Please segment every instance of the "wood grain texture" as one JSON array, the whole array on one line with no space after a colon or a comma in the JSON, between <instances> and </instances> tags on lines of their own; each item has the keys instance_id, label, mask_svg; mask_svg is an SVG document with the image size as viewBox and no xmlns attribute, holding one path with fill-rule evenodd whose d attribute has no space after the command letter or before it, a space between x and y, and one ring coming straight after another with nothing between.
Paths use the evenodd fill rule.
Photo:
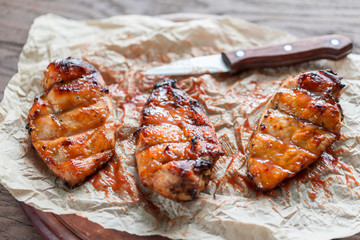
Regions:
<instances>
[{"instance_id":1,"label":"wood grain texture","mask_svg":"<svg viewBox=\"0 0 360 240\"><path fill-rule=\"evenodd\" d=\"M28 32L34 19L43 14L50 12L74 19L89 19L104 18L116 15L132 14L157 15L175 13L184 13L189 12L206 14L229 15L244 19L257 24L288 32L300 38L310 37L329 34L342 34L351 38L354 42L354 53L360 53L360 5L358 0L344 0L340 1L326 0L321 1L305 0L245 0L241 1L233 0L184 0L180 1L158 0L124 0L120 1L108 0L97 1L73 0L53 0L49 1L43 0L0 0L0 99L2 99L4 89L11 77L16 73L20 52L27 38ZM43 239L34 229L23 213L17 202L5 188L0 185L0 239ZM346 239L351 240L360 239L360 234Z\"/></svg>"},{"instance_id":2,"label":"wood grain texture","mask_svg":"<svg viewBox=\"0 0 360 240\"><path fill-rule=\"evenodd\" d=\"M230 73L236 73L244 70L271 67L276 67L287 66L319 59L326 59L337 60L349 54L352 50L352 44L351 40L344 36L334 34L336 35L326 35L319 37L308 38L278 45L268 46L257 48L253 48L241 50L242 55L238 56L239 51L235 50L227 51L222 53L222 58L231 68ZM332 45L330 41L334 39L339 40L340 44L336 45ZM287 46L291 47L291 51L286 51L283 46Z\"/></svg>"}]
</instances>

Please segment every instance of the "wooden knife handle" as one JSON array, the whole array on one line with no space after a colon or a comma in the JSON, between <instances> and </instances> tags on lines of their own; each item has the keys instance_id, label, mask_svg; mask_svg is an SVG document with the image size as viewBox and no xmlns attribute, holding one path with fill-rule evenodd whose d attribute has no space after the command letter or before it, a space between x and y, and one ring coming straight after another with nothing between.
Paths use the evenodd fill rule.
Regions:
<instances>
[{"instance_id":1,"label":"wooden knife handle","mask_svg":"<svg viewBox=\"0 0 360 240\"><path fill-rule=\"evenodd\" d=\"M224 61L231 69L230 73L235 73L244 70L268 67L277 67L290 65L318 59L329 59L336 60L345 56L351 52L353 45L350 39L341 35L327 35L325 36L317 37L276 45L254 48L223 52L222 57Z\"/></svg>"}]
</instances>

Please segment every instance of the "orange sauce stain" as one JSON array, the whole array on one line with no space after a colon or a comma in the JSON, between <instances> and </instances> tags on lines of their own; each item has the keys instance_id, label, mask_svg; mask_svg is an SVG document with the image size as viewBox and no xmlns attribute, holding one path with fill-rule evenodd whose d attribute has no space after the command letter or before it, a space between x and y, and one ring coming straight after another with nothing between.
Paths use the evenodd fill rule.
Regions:
<instances>
[{"instance_id":1,"label":"orange sauce stain","mask_svg":"<svg viewBox=\"0 0 360 240\"><path fill-rule=\"evenodd\" d=\"M299 173L294 179L299 188L300 183L310 183L311 190L309 188L308 194L311 200L315 201L319 191L323 190L326 198L330 198L333 194L330 187L331 187L333 181L341 182L347 185L347 187L351 188L355 185L356 186L360 186L354 175L352 168L338 159L337 154L345 152L341 149L336 151L329 149L323 153L320 159L306 169ZM345 178L345 183L341 177L337 176L335 178L323 176L326 174L335 173L339 173L343 171Z\"/></svg>"},{"instance_id":2,"label":"orange sauce stain","mask_svg":"<svg viewBox=\"0 0 360 240\"><path fill-rule=\"evenodd\" d=\"M226 94L230 94L235 96L238 98L238 102L242 103L242 104L250 107L253 111L257 109L267 102L271 96L271 94L267 94L259 90L258 86L263 83L252 81L251 80L250 84L254 84L254 88L250 89L245 92L240 92L242 93L237 92L232 89L228 90Z\"/></svg>"},{"instance_id":3,"label":"orange sauce stain","mask_svg":"<svg viewBox=\"0 0 360 240\"><path fill-rule=\"evenodd\" d=\"M206 98L209 99L211 98L207 96L205 91L202 86L205 80L204 79L200 77L195 79L196 78L191 77L191 79L194 81L191 81L191 85L189 86L188 87L189 83L190 82L184 81L188 79L180 80L179 80L177 84L181 88L188 94L192 97L196 99L198 99L200 95L205 95Z\"/></svg>"},{"instance_id":4,"label":"orange sauce stain","mask_svg":"<svg viewBox=\"0 0 360 240\"><path fill-rule=\"evenodd\" d=\"M130 176L126 175L124 170L121 165L121 161L117 160L111 160L108 164L89 180L97 191L104 191L106 196L108 197L114 193L125 194L133 200L137 199L138 190L133 186L129 180Z\"/></svg>"},{"instance_id":5,"label":"orange sauce stain","mask_svg":"<svg viewBox=\"0 0 360 240\"><path fill-rule=\"evenodd\" d=\"M70 196L69 194L69 197L71 201L75 201L75 197L72 193Z\"/></svg>"},{"instance_id":6,"label":"orange sauce stain","mask_svg":"<svg viewBox=\"0 0 360 240\"><path fill-rule=\"evenodd\" d=\"M236 189L238 190L242 193L245 193L245 190L246 184L242 176L241 177L237 171L234 171L230 174L225 175L226 177L226 182L227 182L233 186L235 190Z\"/></svg>"},{"instance_id":7,"label":"orange sauce stain","mask_svg":"<svg viewBox=\"0 0 360 240\"><path fill-rule=\"evenodd\" d=\"M286 201L289 201L290 199L290 188L292 184L292 182L290 181L285 181L282 186L283 190L284 188L285 194L287 197Z\"/></svg>"},{"instance_id":8,"label":"orange sauce stain","mask_svg":"<svg viewBox=\"0 0 360 240\"><path fill-rule=\"evenodd\" d=\"M315 201L315 199L319 190L321 188L325 190L325 196L328 197L332 196L333 195L329 189L328 190L329 185L332 185L326 180L322 180L318 178L315 178L310 180L311 184L311 188L308 192L308 194L311 200L314 201Z\"/></svg>"},{"instance_id":9,"label":"orange sauce stain","mask_svg":"<svg viewBox=\"0 0 360 240\"><path fill-rule=\"evenodd\" d=\"M337 155L335 156L341 155L350 151L349 150L348 148L341 148L337 150L330 150L332 155Z\"/></svg>"},{"instance_id":10,"label":"orange sauce stain","mask_svg":"<svg viewBox=\"0 0 360 240\"><path fill-rule=\"evenodd\" d=\"M247 132L249 133L253 131L253 130L250 124L247 115L245 119L245 120L242 126L243 126L243 131Z\"/></svg>"},{"instance_id":11,"label":"orange sauce stain","mask_svg":"<svg viewBox=\"0 0 360 240\"><path fill-rule=\"evenodd\" d=\"M246 184L246 179L243 178L236 169L234 171L230 172L231 166L233 165L234 161L240 157L242 157L242 161L241 165L244 164L244 156L242 156L241 152L239 152L233 156L228 165L223 176L221 177L216 181L214 181L216 186L216 188L214 193L214 197L215 199L215 195L220 185L224 180L239 190L244 193L245 191L244 184Z\"/></svg>"},{"instance_id":12,"label":"orange sauce stain","mask_svg":"<svg viewBox=\"0 0 360 240\"><path fill-rule=\"evenodd\" d=\"M348 136L341 134L339 141L340 140L346 140L351 138L352 137Z\"/></svg>"},{"instance_id":13,"label":"orange sauce stain","mask_svg":"<svg viewBox=\"0 0 360 240\"><path fill-rule=\"evenodd\" d=\"M355 190L356 195L360 198L360 193L356 191Z\"/></svg>"}]
</instances>

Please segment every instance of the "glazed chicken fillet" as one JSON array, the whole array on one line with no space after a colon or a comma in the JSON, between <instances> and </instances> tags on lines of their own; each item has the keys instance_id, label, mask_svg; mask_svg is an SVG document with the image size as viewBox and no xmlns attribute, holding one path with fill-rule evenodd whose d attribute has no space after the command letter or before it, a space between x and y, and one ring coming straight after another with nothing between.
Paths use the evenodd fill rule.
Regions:
<instances>
[{"instance_id":1,"label":"glazed chicken fillet","mask_svg":"<svg viewBox=\"0 0 360 240\"><path fill-rule=\"evenodd\" d=\"M137 139L136 152L135 153L140 180L148 187L165 197L182 201L186 201L194 199L206 186L209 180L212 167L222 153L221 145L217 137L213 126L210 121L196 101L183 91L175 86L175 81L171 80L167 80L160 84L156 84L143 110L141 120L141 126L135 134Z\"/></svg>"},{"instance_id":2,"label":"glazed chicken fillet","mask_svg":"<svg viewBox=\"0 0 360 240\"><path fill-rule=\"evenodd\" d=\"M269 190L274 188L287 178L293 177L297 173L318 159L325 150L329 146L340 137L340 132L342 117L342 111L338 101L342 87L341 78L337 76L329 70L325 71L316 71L299 74L284 81L280 88L271 98L267 104L266 108L259 121L258 125L249 142L247 154L248 177L254 181L257 187L262 190Z\"/></svg>"},{"instance_id":3,"label":"glazed chicken fillet","mask_svg":"<svg viewBox=\"0 0 360 240\"><path fill-rule=\"evenodd\" d=\"M83 182L86 178L94 173L103 165L113 157L114 153L114 145L115 145L113 108L110 100L107 94L108 91L100 74L93 66L81 60L68 58L68 59L57 60L49 64L44 74L44 93L40 98L36 98L28 117L28 126L34 148L50 169L66 183L69 187L73 187Z\"/></svg>"}]
</instances>

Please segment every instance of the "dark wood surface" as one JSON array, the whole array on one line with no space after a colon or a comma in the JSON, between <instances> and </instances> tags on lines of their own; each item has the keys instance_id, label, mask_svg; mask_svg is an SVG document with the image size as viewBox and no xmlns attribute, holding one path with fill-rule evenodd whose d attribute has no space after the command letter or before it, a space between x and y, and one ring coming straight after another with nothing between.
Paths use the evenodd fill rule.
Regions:
<instances>
[{"instance_id":1,"label":"dark wood surface","mask_svg":"<svg viewBox=\"0 0 360 240\"><path fill-rule=\"evenodd\" d=\"M354 42L354 53L360 53L360 2L356 0L344 0L340 1L326 0L321 1L307 0L245 0L241 1L235 0L184 0L180 1L162 0L124 0L120 1L108 0L97 1L73 0L54 0L48 1L42 0L38 1L32 0L0 0L0 99L3 99L3 91L11 77L16 73L18 60L32 22L38 16L50 12L74 19L87 19L104 18L116 15L132 14L155 15L178 13L193 13L229 15L244 19L257 24L285 31L301 38L330 34L342 34L351 38ZM24 213L19 204L4 187L0 186L0 239L42 239ZM347 239L351 240L360 239L360 234Z\"/></svg>"}]
</instances>

